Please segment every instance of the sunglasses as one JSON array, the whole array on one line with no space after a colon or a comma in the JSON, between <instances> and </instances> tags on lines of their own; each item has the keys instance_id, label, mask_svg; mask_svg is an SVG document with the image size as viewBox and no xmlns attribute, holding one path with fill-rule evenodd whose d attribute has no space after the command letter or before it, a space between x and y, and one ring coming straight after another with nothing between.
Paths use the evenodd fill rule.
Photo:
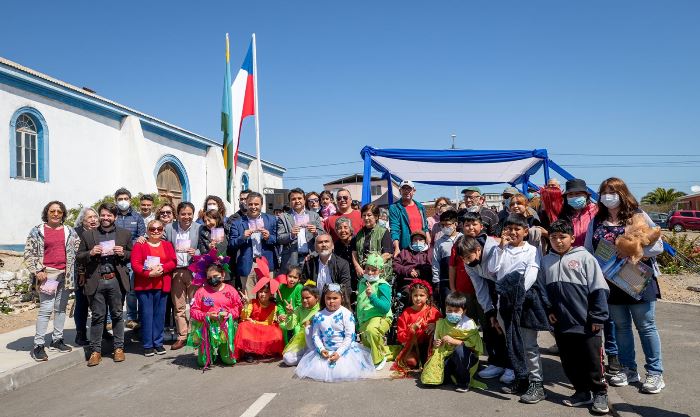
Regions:
<instances>
[{"instance_id":1,"label":"sunglasses","mask_svg":"<svg viewBox=\"0 0 700 417\"><path fill-rule=\"evenodd\" d=\"M348 196L336 196L337 200L349 200L352 199Z\"/></svg>"},{"instance_id":2,"label":"sunglasses","mask_svg":"<svg viewBox=\"0 0 700 417\"><path fill-rule=\"evenodd\" d=\"M164 230L163 227L150 227L148 228L149 232L162 232Z\"/></svg>"},{"instance_id":3,"label":"sunglasses","mask_svg":"<svg viewBox=\"0 0 700 417\"><path fill-rule=\"evenodd\" d=\"M161 216L166 215L171 215L174 213L171 211L162 211L158 214Z\"/></svg>"},{"instance_id":4,"label":"sunglasses","mask_svg":"<svg viewBox=\"0 0 700 417\"><path fill-rule=\"evenodd\" d=\"M313 198L306 200L311 203L318 203L319 201L319 199Z\"/></svg>"},{"instance_id":5,"label":"sunglasses","mask_svg":"<svg viewBox=\"0 0 700 417\"><path fill-rule=\"evenodd\" d=\"M48 211L50 212L48 213L53 214L63 214L63 211L59 209L53 209Z\"/></svg>"}]
</instances>

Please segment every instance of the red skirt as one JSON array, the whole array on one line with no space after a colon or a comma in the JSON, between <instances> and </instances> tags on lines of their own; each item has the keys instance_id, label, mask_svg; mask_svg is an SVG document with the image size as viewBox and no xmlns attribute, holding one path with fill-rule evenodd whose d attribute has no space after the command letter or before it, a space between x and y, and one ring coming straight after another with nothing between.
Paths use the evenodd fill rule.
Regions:
<instances>
[{"instance_id":1,"label":"red skirt","mask_svg":"<svg viewBox=\"0 0 700 417\"><path fill-rule=\"evenodd\" d=\"M247 321L243 321L239 323L237 332L234 341L236 360L243 354L253 354L266 357L272 357L281 356L285 345L281 329L276 323L272 325L263 325Z\"/></svg>"}]
</instances>

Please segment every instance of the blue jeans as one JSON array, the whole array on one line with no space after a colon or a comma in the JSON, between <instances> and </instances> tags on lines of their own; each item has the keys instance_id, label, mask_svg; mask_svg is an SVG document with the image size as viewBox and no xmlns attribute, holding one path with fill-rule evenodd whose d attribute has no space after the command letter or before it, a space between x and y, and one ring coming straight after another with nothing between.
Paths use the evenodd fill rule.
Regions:
<instances>
[{"instance_id":1,"label":"blue jeans","mask_svg":"<svg viewBox=\"0 0 700 417\"><path fill-rule=\"evenodd\" d=\"M169 294L159 290L148 290L144 291L135 291L141 310L141 338L144 349L149 349L163 346L164 334L164 325L166 302Z\"/></svg>"},{"instance_id":2,"label":"blue jeans","mask_svg":"<svg viewBox=\"0 0 700 417\"><path fill-rule=\"evenodd\" d=\"M134 283L134 275L132 270L129 265L128 269L130 281L130 288L127 292L126 298L127 310L127 320L132 321L139 321L138 299L134 290L133 291Z\"/></svg>"},{"instance_id":3,"label":"blue jeans","mask_svg":"<svg viewBox=\"0 0 700 417\"><path fill-rule=\"evenodd\" d=\"M650 374L662 374L663 370L660 338L657 329L655 321L655 301L645 303L621 305L609 305L609 311L614 322L619 353L619 359L622 366L632 370L636 370L634 336L632 332L632 321L637 330L646 360L645 369Z\"/></svg>"},{"instance_id":4,"label":"blue jeans","mask_svg":"<svg viewBox=\"0 0 700 417\"><path fill-rule=\"evenodd\" d=\"M604 324L604 348L606 356L618 356L618 348L616 338L616 333L615 324L611 317Z\"/></svg>"}]
</instances>

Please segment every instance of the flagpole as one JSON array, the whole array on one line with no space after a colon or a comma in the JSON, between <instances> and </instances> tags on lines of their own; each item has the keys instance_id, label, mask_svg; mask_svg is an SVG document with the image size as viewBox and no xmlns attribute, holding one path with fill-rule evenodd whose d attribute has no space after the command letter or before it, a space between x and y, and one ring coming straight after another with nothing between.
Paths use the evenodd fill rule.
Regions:
<instances>
[{"instance_id":1,"label":"flagpole","mask_svg":"<svg viewBox=\"0 0 700 417\"><path fill-rule=\"evenodd\" d=\"M253 70L254 74L253 78L254 84L254 98L255 121L256 143L256 155L258 162L257 166L258 188L258 192L264 195L263 190L263 181L262 162L260 152L259 116L259 111L258 106L259 98L257 84L258 79L256 45L256 36L254 32L252 35L253 55Z\"/></svg>"},{"instance_id":2,"label":"flagpole","mask_svg":"<svg viewBox=\"0 0 700 417\"><path fill-rule=\"evenodd\" d=\"M235 174L236 168L234 163L233 166L229 167L230 171L226 170L227 192L227 200L231 203L234 210L236 209L235 202ZM229 90L230 88L231 81L230 78L230 48L229 33L226 33L226 58L228 79L224 81L228 83ZM233 133L231 127L232 127L229 114L229 121L228 119L229 129L229 136ZM231 108L231 103L230 103L232 99L229 93L228 101L229 99L229 108ZM226 165L228 162L226 160ZM229 152L231 151L229 148Z\"/></svg>"}]
</instances>

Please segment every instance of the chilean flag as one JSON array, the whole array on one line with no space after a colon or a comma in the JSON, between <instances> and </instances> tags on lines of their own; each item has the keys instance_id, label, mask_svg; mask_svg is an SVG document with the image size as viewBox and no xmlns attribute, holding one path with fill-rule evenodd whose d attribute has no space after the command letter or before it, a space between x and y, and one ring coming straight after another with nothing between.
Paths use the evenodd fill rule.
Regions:
<instances>
[{"instance_id":1,"label":"chilean flag","mask_svg":"<svg viewBox=\"0 0 700 417\"><path fill-rule=\"evenodd\" d=\"M254 73L253 69L252 44L252 40L243 63L231 86L231 126L233 130L231 137L235 146L231 149L233 156L233 167L234 171L237 163L240 133L242 122L246 117L255 115Z\"/></svg>"}]
</instances>

